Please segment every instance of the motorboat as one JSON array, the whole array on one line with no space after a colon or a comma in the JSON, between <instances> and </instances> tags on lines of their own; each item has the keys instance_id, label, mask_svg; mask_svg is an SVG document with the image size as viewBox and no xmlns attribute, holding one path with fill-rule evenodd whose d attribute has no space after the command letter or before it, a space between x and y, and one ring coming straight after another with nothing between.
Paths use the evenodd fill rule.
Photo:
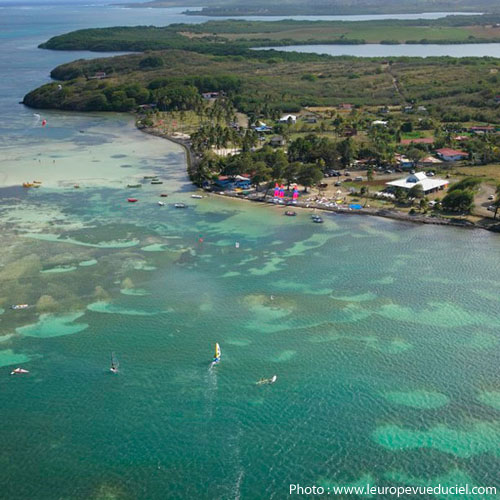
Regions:
<instances>
[{"instance_id":1,"label":"motorboat","mask_svg":"<svg viewBox=\"0 0 500 500\"><path fill-rule=\"evenodd\" d=\"M127 188L141 188L142 186L142 184L138 183L136 184L129 184L128 183Z\"/></svg>"},{"instance_id":2,"label":"motorboat","mask_svg":"<svg viewBox=\"0 0 500 500\"><path fill-rule=\"evenodd\" d=\"M152 185L156 185L163 184L163 181L159 180L152 180L151 183Z\"/></svg>"},{"instance_id":3,"label":"motorboat","mask_svg":"<svg viewBox=\"0 0 500 500\"><path fill-rule=\"evenodd\" d=\"M322 218L323 217L318 216L314 216L313 218L312 216L312 221L315 223L322 223L324 222Z\"/></svg>"},{"instance_id":4,"label":"motorboat","mask_svg":"<svg viewBox=\"0 0 500 500\"><path fill-rule=\"evenodd\" d=\"M168 197L168 194L167 193L164 193L160 194L160 197Z\"/></svg>"},{"instance_id":5,"label":"motorboat","mask_svg":"<svg viewBox=\"0 0 500 500\"><path fill-rule=\"evenodd\" d=\"M201 195L194 194L190 196L192 197L191 198L197 199L201 199L204 197Z\"/></svg>"},{"instance_id":6,"label":"motorboat","mask_svg":"<svg viewBox=\"0 0 500 500\"><path fill-rule=\"evenodd\" d=\"M14 310L21 310L26 309L30 306L27 304L18 304L14 305L11 305L11 309Z\"/></svg>"},{"instance_id":7,"label":"motorboat","mask_svg":"<svg viewBox=\"0 0 500 500\"><path fill-rule=\"evenodd\" d=\"M295 216L298 214L294 211L286 211L285 214L287 216Z\"/></svg>"},{"instance_id":8,"label":"motorboat","mask_svg":"<svg viewBox=\"0 0 500 500\"><path fill-rule=\"evenodd\" d=\"M187 206L186 204L182 203L175 203L174 206L176 208L186 208Z\"/></svg>"},{"instance_id":9,"label":"motorboat","mask_svg":"<svg viewBox=\"0 0 500 500\"><path fill-rule=\"evenodd\" d=\"M138 199L134 198L129 198L126 200L130 203L134 203L138 201Z\"/></svg>"},{"instance_id":10,"label":"motorboat","mask_svg":"<svg viewBox=\"0 0 500 500\"><path fill-rule=\"evenodd\" d=\"M158 201L158 205L161 206L165 206L165 203L161 201Z\"/></svg>"}]
</instances>

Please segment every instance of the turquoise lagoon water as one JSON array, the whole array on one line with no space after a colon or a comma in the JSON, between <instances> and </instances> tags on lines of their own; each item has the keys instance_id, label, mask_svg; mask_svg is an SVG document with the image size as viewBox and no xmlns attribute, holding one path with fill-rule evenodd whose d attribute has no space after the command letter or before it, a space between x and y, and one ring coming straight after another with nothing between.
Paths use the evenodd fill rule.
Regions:
<instances>
[{"instance_id":1,"label":"turquoise lagoon water","mask_svg":"<svg viewBox=\"0 0 500 500\"><path fill-rule=\"evenodd\" d=\"M30 125L33 112L16 104L23 92L44 81L52 65L72 58L71 54L38 52L33 43L61 30L58 18L88 23L91 16L102 19L102 6L75 20L62 6L51 22L37 23L37 14L27 9L16 31L2 40L2 65L16 64L17 82L9 71L0 102L3 114L0 204L1 253L0 258L0 435L1 499L236 499L287 498L289 483L339 485L356 483L422 485L466 483L499 487L500 438L499 335L500 237L487 232L415 225L361 216L325 216L325 225L313 225L306 211L293 218L284 217L282 209L217 198L191 199L182 151L174 144L138 133L129 118L116 115L83 115L52 112L46 132ZM124 185L153 171L164 177L164 184L128 191ZM29 178L41 177L42 188L25 191L14 183L17 167ZM209 368L215 341L222 347L222 363L214 369ZM120 360L120 373L114 377L107 371L112 350ZM274 386L256 386L257 379L278 375ZM30 370L27 376L9 376L16 365ZM169 192L165 208L156 205L162 191ZM10 311L13 303L30 303L28 310ZM140 199L134 206L125 202L130 193ZM175 210L175 201L188 203L187 210ZM81 183L79 191L70 187L75 180Z\"/></svg>"}]
</instances>

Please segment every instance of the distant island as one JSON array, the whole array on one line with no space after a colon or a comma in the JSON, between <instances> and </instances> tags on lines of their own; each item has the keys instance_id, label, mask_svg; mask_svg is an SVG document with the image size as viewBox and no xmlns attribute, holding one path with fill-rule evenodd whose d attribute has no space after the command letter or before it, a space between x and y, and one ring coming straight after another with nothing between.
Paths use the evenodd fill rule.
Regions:
<instances>
[{"instance_id":1,"label":"distant island","mask_svg":"<svg viewBox=\"0 0 500 500\"><path fill-rule=\"evenodd\" d=\"M262 0L255 0L251 2L240 0L206 0L201 2L202 10L187 10L185 14L192 15L219 16L248 16L253 15L266 16L319 15L345 15L390 14L434 12L498 12L499 8L497 0L386 0L317 0L313 2L305 2L301 0L284 0L271 2ZM178 7L199 7L201 3L191 0L154 0L146 2L137 2L130 4L124 4L130 7L151 7L155 8Z\"/></svg>"},{"instance_id":2,"label":"distant island","mask_svg":"<svg viewBox=\"0 0 500 500\"><path fill-rule=\"evenodd\" d=\"M56 50L133 51L177 49L195 52L223 55L248 55L248 49L267 46L283 46L299 44L353 44L376 43L397 44L401 43L436 44L483 43L500 41L500 14L468 16L450 16L434 20L393 20L359 21L306 21L286 20L270 22L234 20L212 21L201 24L177 24L165 27L144 26L89 29L80 30L57 36L40 45L40 48Z\"/></svg>"}]
</instances>

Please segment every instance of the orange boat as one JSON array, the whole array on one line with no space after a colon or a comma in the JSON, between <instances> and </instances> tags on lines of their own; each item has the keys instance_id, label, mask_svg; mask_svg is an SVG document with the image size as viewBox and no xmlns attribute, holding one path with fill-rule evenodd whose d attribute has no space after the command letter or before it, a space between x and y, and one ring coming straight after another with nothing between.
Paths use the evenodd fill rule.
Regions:
<instances>
[{"instance_id":1,"label":"orange boat","mask_svg":"<svg viewBox=\"0 0 500 500\"><path fill-rule=\"evenodd\" d=\"M26 182L22 184L22 187L26 188L30 188L34 186L34 184L32 183Z\"/></svg>"}]
</instances>

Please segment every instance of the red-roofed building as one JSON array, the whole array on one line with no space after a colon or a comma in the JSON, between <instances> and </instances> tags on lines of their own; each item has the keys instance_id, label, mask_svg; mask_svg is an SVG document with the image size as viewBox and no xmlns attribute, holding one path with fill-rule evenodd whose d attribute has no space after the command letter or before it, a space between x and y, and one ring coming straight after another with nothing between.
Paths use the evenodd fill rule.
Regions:
<instances>
[{"instance_id":1,"label":"red-roofed building","mask_svg":"<svg viewBox=\"0 0 500 500\"><path fill-rule=\"evenodd\" d=\"M437 150L436 149L436 154L444 161L457 161L462 160L468 158L468 153L459 150L455 150L450 148L442 148Z\"/></svg>"},{"instance_id":2,"label":"red-roofed building","mask_svg":"<svg viewBox=\"0 0 500 500\"><path fill-rule=\"evenodd\" d=\"M491 133L495 132L495 127L491 126L474 126L469 128L470 132L477 134Z\"/></svg>"},{"instance_id":3,"label":"red-roofed building","mask_svg":"<svg viewBox=\"0 0 500 500\"><path fill-rule=\"evenodd\" d=\"M348 111L352 111L353 107L353 105L348 103L342 103L338 105L339 110Z\"/></svg>"},{"instance_id":4,"label":"red-roofed building","mask_svg":"<svg viewBox=\"0 0 500 500\"><path fill-rule=\"evenodd\" d=\"M402 139L401 141L401 145L422 144L434 144L434 139L433 137L430 137L426 138L422 138L406 139Z\"/></svg>"}]
</instances>

